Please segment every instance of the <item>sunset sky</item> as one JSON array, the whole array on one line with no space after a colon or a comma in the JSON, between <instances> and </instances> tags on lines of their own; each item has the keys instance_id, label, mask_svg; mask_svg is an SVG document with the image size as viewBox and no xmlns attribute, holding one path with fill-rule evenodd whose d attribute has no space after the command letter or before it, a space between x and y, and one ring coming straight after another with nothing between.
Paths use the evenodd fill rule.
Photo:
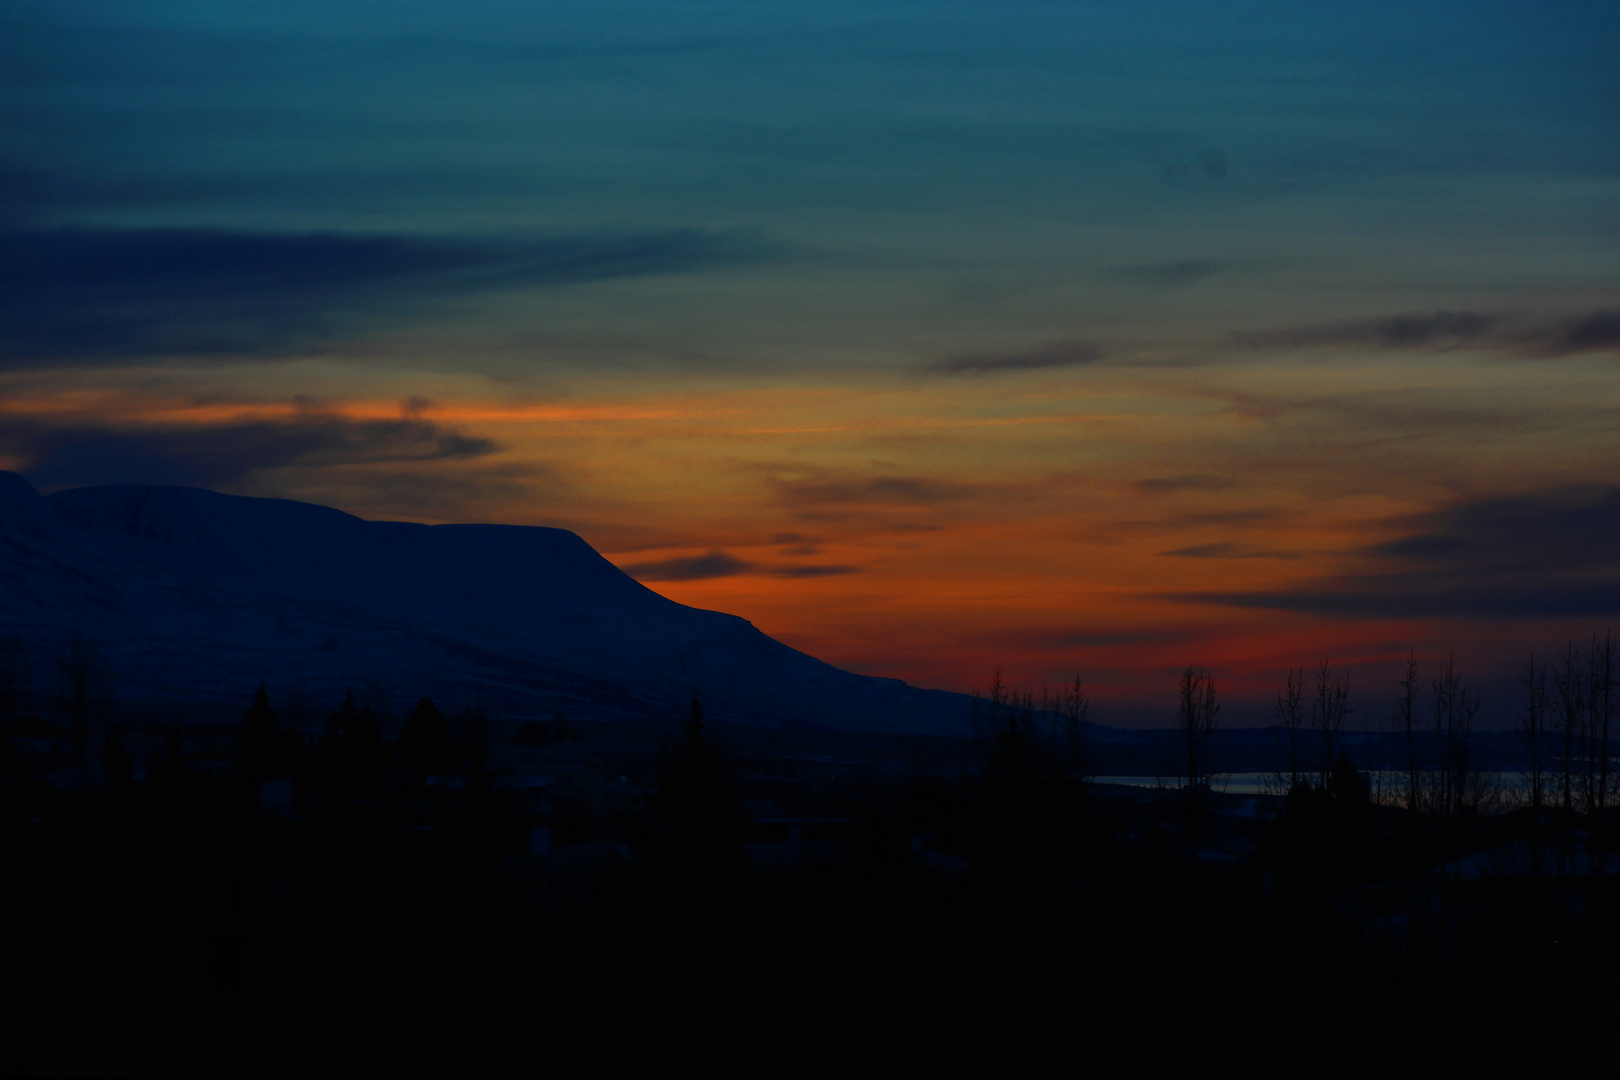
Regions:
<instances>
[{"instance_id":1,"label":"sunset sky","mask_svg":"<svg viewBox=\"0 0 1620 1080\"><path fill-rule=\"evenodd\" d=\"M1256 722L1283 669L1329 656L1354 668L1360 709L1385 713L1393 660L1455 651L1472 678L1506 687L1525 652L1608 626L1620 598L1620 7L1580 2L1340 5L788 0L772 3L12 1L0 15L0 457L44 491L104 483L168 483L328 503L367 518L561 525L668 597L745 616L770 635L848 669L952 689L982 687L997 664L1021 687L1085 675L1104 719L1153 722L1181 665L1213 668L1239 722Z\"/></svg>"}]
</instances>

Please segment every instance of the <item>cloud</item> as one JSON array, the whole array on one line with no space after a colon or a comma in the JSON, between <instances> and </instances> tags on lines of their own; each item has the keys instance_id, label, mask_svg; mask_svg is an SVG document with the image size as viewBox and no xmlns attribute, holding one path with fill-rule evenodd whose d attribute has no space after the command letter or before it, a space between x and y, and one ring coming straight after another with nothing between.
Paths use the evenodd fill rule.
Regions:
<instances>
[{"instance_id":1,"label":"cloud","mask_svg":"<svg viewBox=\"0 0 1620 1080\"><path fill-rule=\"evenodd\" d=\"M1422 532L1372 548L1372 554L1410 560L1447 573L1465 569L1517 575L1620 570L1620 488L1584 487L1486 499L1439 511L1422 520Z\"/></svg>"},{"instance_id":2,"label":"cloud","mask_svg":"<svg viewBox=\"0 0 1620 1080\"><path fill-rule=\"evenodd\" d=\"M863 568L845 565L801 565L777 568L769 572L773 576L787 578L810 578L850 574L863 572Z\"/></svg>"},{"instance_id":3,"label":"cloud","mask_svg":"<svg viewBox=\"0 0 1620 1080\"><path fill-rule=\"evenodd\" d=\"M977 490L969 485L923 477L907 476L880 476L857 479L822 479L788 480L773 478L769 481L779 499L791 506L803 508L830 505L865 504L890 506L903 505L931 505L968 498Z\"/></svg>"},{"instance_id":4,"label":"cloud","mask_svg":"<svg viewBox=\"0 0 1620 1080\"><path fill-rule=\"evenodd\" d=\"M1095 631L1062 635L1054 644L1079 647L1113 647L1133 645L1166 644L1184 643L1194 639L1194 635L1186 631Z\"/></svg>"},{"instance_id":5,"label":"cloud","mask_svg":"<svg viewBox=\"0 0 1620 1080\"><path fill-rule=\"evenodd\" d=\"M307 411L285 419L247 421L207 426L120 427L90 424L57 425L9 416L0 435L0 448L24 461L23 470L36 485L49 488L121 483L172 484L214 487L230 484L257 470L287 467L318 467L464 461L498 453L498 444L409 414L395 420L356 420L335 414Z\"/></svg>"},{"instance_id":6,"label":"cloud","mask_svg":"<svg viewBox=\"0 0 1620 1080\"><path fill-rule=\"evenodd\" d=\"M1161 552L1160 555L1193 558L1226 559L1253 559L1257 558L1287 560L1292 560L1300 557L1298 553L1255 548L1245 545L1231 542L1216 542L1189 546Z\"/></svg>"},{"instance_id":7,"label":"cloud","mask_svg":"<svg viewBox=\"0 0 1620 1080\"><path fill-rule=\"evenodd\" d=\"M845 565L805 565L770 567L739 559L722 550L713 549L702 555L631 564L621 568L626 573L642 581L692 581L751 574L790 579L804 579L860 573L864 568Z\"/></svg>"},{"instance_id":8,"label":"cloud","mask_svg":"<svg viewBox=\"0 0 1620 1080\"><path fill-rule=\"evenodd\" d=\"M1182 490L1221 490L1235 486L1229 478L1206 474L1182 474L1168 477L1147 478L1136 481L1134 486L1143 491L1154 494L1169 493Z\"/></svg>"},{"instance_id":9,"label":"cloud","mask_svg":"<svg viewBox=\"0 0 1620 1080\"><path fill-rule=\"evenodd\" d=\"M1183 643L1198 639L1198 635L1188 630L1152 630L1117 628L1104 628L1080 631L1061 627L1030 627L973 635L963 639L966 643L989 649L1040 650L1076 648L1100 648Z\"/></svg>"},{"instance_id":10,"label":"cloud","mask_svg":"<svg viewBox=\"0 0 1620 1080\"><path fill-rule=\"evenodd\" d=\"M1226 154L1218 148L1209 148L1201 153L1198 161L1200 169L1206 177L1216 179L1226 176L1228 171Z\"/></svg>"},{"instance_id":11,"label":"cloud","mask_svg":"<svg viewBox=\"0 0 1620 1080\"><path fill-rule=\"evenodd\" d=\"M628 565L622 568L625 573L641 581L691 581L739 575L753 571L753 564L737 559L723 551L712 550L701 556L672 559Z\"/></svg>"},{"instance_id":12,"label":"cloud","mask_svg":"<svg viewBox=\"0 0 1620 1080\"><path fill-rule=\"evenodd\" d=\"M1544 347L1548 355L1566 355L1615 349L1620 348L1620 310L1601 310L1567 321L1562 328L1562 333L1550 335Z\"/></svg>"},{"instance_id":13,"label":"cloud","mask_svg":"<svg viewBox=\"0 0 1620 1080\"><path fill-rule=\"evenodd\" d=\"M1410 534L1364 550L1372 566L1365 572L1303 582L1293 589L1262 592L1182 594L1180 599L1245 607L1290 610L1359 617L1468 616L1517 617L1620 614L1620 487L1581 487L1482 499L1439 510L1410 522Z\"/></svg>"},{"instance_id":14,"label":"cloud","mask_svg":"<svg viewBox=\"0 0 1620 1080\"><path fill-rule=\"evenodd\" d=\"M1478 348L1525 357L1553 358L1620 349L1620 310L1600 309L1583 313L1533 317L1474 312L1405 313L1380 318L1351 320L1283 330L1233 335L1233 344L1256 349L1352 347L1381 349L1432 350Z\"/></svg>"},{"instance_id":15,"label":"cloud","mask_svg":"<svg viewBox=\"0 0 1620 1080\"><path fill-rule=\"evenodd\" d=\"M1111 267L1102 273L1105 278L1158 287L1177 287L1191 285L1216 275L1228 268L1226 263L1205 259L1185 259L1172 261L1138 264L1129 264Z\"/></svg>"},{"instance_id":16,"label":"cloud","mask_svg":"<svg viewBox=\"0 0 1620 1080\"><path fill-rule=\"evenodd\" d=\"M1480 340L1501 324L1499 316L1469 312L1435 312L1424 314L1408 313L1373 319L1349 320L1272 332L1237 335L1238 343L1254 347L1289 348L1335 346L1359 346L1381 348L1452 347L1470 344Z\"/></svg>"},{"instance_id":17,"label":"cloud","mask_svg":"<svg viewBox=\"0 0 1620 1080\"><path fill-rule=\"evenodd\" d=\"M1281 610L1354 618L1409 618L1468 617L1513 618L1601 616L1620 614L1620 583L1567 585L1549 587L1538 584L1494 583L1481 588L1469 583L1448 587L1419 575L1387 575L1322 582L1323 588L1247 593L1191 593L1172 596L1178 600L1269 610Z\"/></svg>"},{"instance_id":18,"label":"cloud","mask_svg":"<svg viewBox=\"0 0 1620 1080\"><path fill-rule=\"evenodd\" d=\"M739 236L682 231L639 234L608 234L515 241L350 235L253 233L206 229L56 229L0 231L0 369L78 362L101 364L166 356L274 358L318 349L331 340L360 334L383 320L420 314L424 301L522 285L551 286L701 269L759 255L760 247Z\"/></svg>"},{"instance_id":19,"label":"cloud","mask_svg":"<svg viewBox=\"0 0 1620 1080\"><path fill-rule=\"evenodd\" d=\"M1019 371L1083 365L1101 360L1103 353L1092 345L1076 342L1055 342L1029 350L1003 353L974 353L947 358L928 365L927 372L944 375L983 375Z\"/></svg>"}]
</instances>

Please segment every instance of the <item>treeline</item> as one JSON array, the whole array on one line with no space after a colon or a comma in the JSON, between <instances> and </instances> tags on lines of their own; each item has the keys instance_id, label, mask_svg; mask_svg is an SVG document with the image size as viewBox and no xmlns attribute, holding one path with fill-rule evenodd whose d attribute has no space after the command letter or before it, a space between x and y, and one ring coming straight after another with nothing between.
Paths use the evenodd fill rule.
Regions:
<instances>
[{"instance_id":1,"label":"treeline","mask_svg":"<svg viewBox=\"0 0 1620 1080\"><path fill-rule=\"evenodd\" d=\"M1520 696L1512 705L1515 752L1510 760L1488 760L1480 751L1481 696L1449 656L1425 668L1409 654L1400 677L1374 704L1359 707L1353 702L1350 673L1325 658L1312 667L1288 668L1270 713L1276 764L1269 767L1268 792L1280 796L1298 787L1325 788L1335 772L1348 768L1364 774L1374 799L1432 817L1455 817L1522 806L1581 814L1600 813L1615 803L1620 776L1613 740L1619 737L1615 638L1609 631L1580 647L1571 641L1549 662L1532 654L1519 676ZM987 694L973 691L971 713L976 729L1003 716L1048 740L1064 739L1085 772L1095 762L1084 750L1089 711L1080 676L1058 693L1011 690L996 668ZM1213 672L1189 665L1176 680L1173 725L1182 745L1175 775L1189 788L1206 787L1222 773L1217 735L1222 709Z\"/></svg>"},{"instance_id":2,"label":"treeline","mask_svg":"<svg viewBox=\"0 0 1620 1080\"><path fill-rule=\"evenodd\" d=\"M12 928L4 1006L23 1033L2 1051L12 1072L273 1074L319 1070L461 1068L593 1061L646 1049L657 1059L772 1061L824 1049L848 1062L880 1050L903 1062L958 1061L991 1047L1002 1067L1034 1053L1124 1054L1163 1037L1171 1015L1178 1040L1256 1039L1289 1057L1356 1039L1357 1049L1391 1054L1428 1041L1466 1047L1510 1018L1544 1033L1591 1031L1589 1009L1608 1008L1614 947L1603 889L1587 887L1580 912L1491 887L1412 904L1414 928L1400 948L1339 913L1373 886L1456 857L1465 834L1372 802L1356 770L1308 771L1267 818L1205 784L1220 709L1213 677L1194 670L1177 687L1195 783L1180 791L1105 795L1088 780L1089 702L1082 682L1042 699L995 682L979 705L971 771L918 769L886 780L833 778L826 763L738 758L695 700L649 756L614 763L647 792L644 806L532 845L532 828L563 826L560 802L535 803L501 784L492 722L474 703L452 710L419 701L396 736L364 693L331 702L318 734L283 722L263 686L252 694L221 768L204 768L180 737L165 735L141 781L126 773L95 788L56 788L14 771L0 790L1 919ZM1517 825L1485 821L1472 842L1496 843ZM764 829L801 829L799 838L765 839ZM1305 969L1317 972L1308 994L1293 992ZM1543 988L1528 1002L1510 994L1528 984ZM798 854L764 867L760 854ZM285 788L289 806L264 798Z\"/></svg>"}]
</instances>

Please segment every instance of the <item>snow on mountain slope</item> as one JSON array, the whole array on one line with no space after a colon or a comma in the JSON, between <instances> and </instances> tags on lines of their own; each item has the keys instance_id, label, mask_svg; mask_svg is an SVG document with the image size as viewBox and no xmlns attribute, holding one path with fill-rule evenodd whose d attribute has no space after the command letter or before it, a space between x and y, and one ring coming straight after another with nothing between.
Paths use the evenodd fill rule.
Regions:
<instances>
[{"instance_id":1,"label":"snow on mountain slope","mask_svg":"<svg viewBox=\"0 0 1620 1080\"><path fill-rule=\"evenodd\" d=\"M38 653L80 634L97 642L124 698L149 701L239 698L260 679L325 698L370 678L404 701L426 693L451 702L478 694L507 715L548 715L558 707L577 717L671 716L698 689L716 717L767 723L814 723L867 730L960 731L967 718L962 696L844 672L771 639L738 617L680 606L632 580L570 531L536 527L369 522L327 507L172 487L107 487L70 490L42 498L17 474L0 472L0 633L22 635Z\"/></svg>"}]
</instances>

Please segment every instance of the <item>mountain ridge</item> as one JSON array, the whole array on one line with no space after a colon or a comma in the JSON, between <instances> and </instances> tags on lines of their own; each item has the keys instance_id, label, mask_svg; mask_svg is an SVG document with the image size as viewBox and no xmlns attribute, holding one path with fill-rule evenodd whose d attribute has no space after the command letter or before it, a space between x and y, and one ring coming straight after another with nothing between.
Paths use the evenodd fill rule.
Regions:
<instances>
[{"instance_id":1,"label":"mountain ridge","mask_svg":"<svg viewBox=\"0 0 1620 1080\"><path fill-rule=\"evenodd\" d=\"M123 699L146 702L238 699L260 679L325 697L367 680L382 683L399 699L478 697L506 715L626 719L673 715L698 691L717 719L762 724L807 724L856 730L961 733L967 723L967 697L843 671L768 637L741 617L679 605L630 578L571 531L534 526L369 521L320 505L155 485L78 488L42 496L17 473L0 472L0 631L46 649L80 636L95 641Z\"/></svg>"}]
</instances>

